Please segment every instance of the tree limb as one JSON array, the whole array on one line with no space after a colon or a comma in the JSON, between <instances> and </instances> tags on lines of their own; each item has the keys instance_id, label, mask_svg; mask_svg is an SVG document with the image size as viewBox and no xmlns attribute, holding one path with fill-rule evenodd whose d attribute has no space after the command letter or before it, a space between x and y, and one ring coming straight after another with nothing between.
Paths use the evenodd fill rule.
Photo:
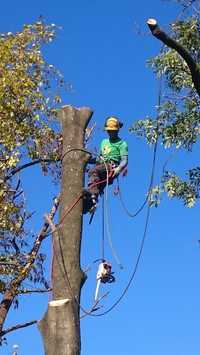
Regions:
<instances>
[{"instance_id":1,"label":"tree limb","mask_svg":"<svg viewBox=\"0 0 200 355\"><path fill-rule=\"evenodd\" d=\"M6 329L1 332L1 336L7 335L6 334L19 329L24 328L28 326L30 326L37 323L38 321L36 320L35 320L21 324L18 324L14 326L10 327Z\"/></svg>"},{"instance_id":2,"label":"tree limb","mask_svg":"<svg viewBox=\"0 0 200 355\"><path fill-rule=\"evenodd\" d=\"M34 290L28 289L24 289L19 291L18 294L23 294L38 293L44 293L51 292L52 290L52 288L47 288L49 289L32 289Z\"/></svg>"},{"instance_id":3,"label":"tree limb","mask_svg":"<svg viewBox=\"0 0 200 355\"><path fill-rule=\"evenodd\" d=\"M18 289L21 284L27 276L29 273L34 263L42 242L45 238L47 236L47 232L49 227L49 222L45 221L43 226L40 231L28 256L27 262L24 266L20 274L10 282L10 287L5 291L3 299L0 304L0 337L2 337L3 327L3 325L7 316L9 310L15 297L18 293ZM54 200L54 204L50 212L49 217L51 219L53 219L59 205L59 197Z\"/></svg>"},{"instance_id":4,"label":"tree limb","mask_svg":"<svg viewBox=\"0 0 200 355\"><path fill-rule=\"evenodd\" d=\"M187 64L191 74L193 83L196 90L200 98L200 70L198 65L194 60L188 51L180 44L175 40L169 36L161 29L159 27L156 20L151 18L147 20L147 24L153 36L160 40L163 43L167 46L175 50L182 58Z\"/></svg>"},{"instance_id":5,"label":"tree limb","mask_svg":"<svg viewBox=\"0 0 200 355\"><path fill-rule=\"evenodd\" d=\"M24 170L24 169L40 163L45 162L49 163L51 162L60 161L60 159L56 160L50 159L44 159L40 158L42 159L38 159L34 161L27 163L16 168L12 170L10 174L5 177L4 181L7 181L8 180L13 176L22 170Z\"/></svg>"},{"instance_id":6,"label":"tree limb","mask_svg":"<svg viewBox=\"0 0 200 355\"><path fill-rule=\"evenodd\" d=\"M92 313L96 311L100 308L102 307L100 306L99 305L100 301L106 297L108 296L109 292L106 293L96 300L94 304L92 306L90 310L86 312L82 315L80 317L80 319L86 318L85 317L90 315Z\"/></svg>"}]
</instances>

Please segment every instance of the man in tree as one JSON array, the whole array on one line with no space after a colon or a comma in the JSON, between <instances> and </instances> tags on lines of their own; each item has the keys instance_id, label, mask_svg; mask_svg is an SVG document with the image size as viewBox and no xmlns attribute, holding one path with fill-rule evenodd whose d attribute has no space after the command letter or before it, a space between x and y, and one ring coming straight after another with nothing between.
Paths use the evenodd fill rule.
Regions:
<instances>
[{"instance_id":1,"label":"man in tree","mask_svg":"<svg viewBox=\"0 0 200 355\"><path fill-rule=\"evenodd\" d=\"M103 194L103 191L107 183L112 184L114 179L125 169L128 163L128 146L126 142L120 138L118 134L120 129L123 125L117 117L111 116L105 120L104 130L107 131L109 137L102 140L100 147L100 156L96 158L91 158L89 162L97 165L89 171L89 179L88 188L84 197L83 209L83 213L92 212L95 210L98 200L98 196Z\"/></svg>"}]
</instances>

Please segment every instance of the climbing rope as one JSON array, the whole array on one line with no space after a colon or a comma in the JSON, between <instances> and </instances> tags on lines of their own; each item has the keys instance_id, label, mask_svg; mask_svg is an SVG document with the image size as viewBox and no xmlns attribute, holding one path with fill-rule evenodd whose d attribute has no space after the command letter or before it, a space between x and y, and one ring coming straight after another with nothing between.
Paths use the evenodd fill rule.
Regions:
<instances>
[{"instance_id":1,"label":"climbing rope","mask_svg":"<svg viewBox=\"0 0 200 355\"><path fill-rule=\"evenodd\" d=\"M115 259L116 263L119 267L121 269L123 269L123 266L120 261L116 251L113 244L111 234L110 222L109 213L109 205L108 200L107 198L105 211L106 219L105 217L106 223L106 233L109 245L114 259Z\"/></svg>"},{"instance_id":2,"label":"climbing rope","mask_svg":"<svg viewBox=\"0 0 200 355\"><path fill-rule=\"evenodd\" d=\"M150 216L150 205L148 205L145 224L144 231L140 246L139 251L133 271L127 284L123 291L119 297L113 304L113 305L103 312L93 314L94 309L93 308L89 311L85 310L75 296L74 297L73 291L71 287L63 255L61 241L58 235L58 238L60 251L62 262L63 267L65 272L65 277L72 299L74 299L78 306L84 314L94 317L99 317L107 314L113 310L121 301L124 297L128 291L133 281L138 268L139 263L141 258L147 234L147 232ZM152 169L150 182L149 191L152 189L155 171L155 167L157 148L158 141L158 137L157 135L156 140L154 147L154 152L153 156ZM107 178L106 179L107 183L106 186L106 190L108 187L108 172L107 174ZM74 203L72 208L74 208L76 204L77 203ZM81 149L81 151L88 152L82 149ZM68 153L67 151L63 157L64 159L64 156ZM76 150L77 149L73 149L69 151ZM106 199L107 197L107 190L106 192ZM104 252L104 246L103 248L103 254ZM145 201L145 205L146 203L148 201ZM103 237L103 242L104 240L104 236ZM160 94L159 92L159 96L160 98ZM104 235L104 231L103 234Z\"/></svg>"},{"instance_id":3,"label":"climbing rope","mask_svg":"<svg viewBox=\"0 0 200 355\"><path fill-rule=\"evenodd\" d=\"M133 281L137 271L138 267L142 254L147 234L147 232L150 216L150 205L148 205L144 231L140 246L139 251L133 271L127 284L123 291L119 297L113 304L113 305L103 312L92 314L93 310L87 311L84 309L78 301L73 294L73 291L70 284L67 271L66 269L65 262L62 251L62 247L60 241L59 242L62 261L63 265L66 275L68 287L69 287L72 298L74 298L76 302L80 308L83 313L93 317L98 317L103 316L107 314L113 310L121 301L124 297L128 291ZM155 170L156 155L157 149L157 139L154 148L153 161L152 165L151 182L153 185L153 181Z\"/></svg>"},{"instance_id":4,"label":"climbing rope","mask_svg":"<svg viewBox=\"0 0 200 355\"><path fill-rule=\"evenodd\" d=\"M75 296L74 296L69 279L68 274L66 267L65 262L63 255L61 241L59 237L58 235L58 237L60 252L62 261L62 265L64 270L65 277L72 299L74 299L81 311L86 315L94 317L98 317L103 316L107 314L113 310L121 301L125 296L129 289L133 281L138 268L139 263L141 258L147 234L147 232L150 216L150 205L148 205L144 231L140 246L139 251L133 271L127 284L122 293L119 297L113 304L113 305L103 312L93 314L94 311L93 306L90 311L85 310ZM152 163L151 182L150 188L152 188L155 171L155 167L157 148L158 139L157 138L154 146L153 161Z\"/></svg>"},{"instance_id":5,"label":"climbing rope","mask_svg":"<svg viewBox=\"0 0 200 355\"><path fill-rule=\"evenodd\" d=\"M140 246L139 251L133 271L127 284L123 291L119 297L113 304L113 305L103 312L99 313L91 314L91 316L96 317L104 316L105 315L112 311L121 301L124 297L128 291L133 281L137 271L138 267L142 254L144 246L145 240L146 240L147 232L150 216L150 210L151 208L149 204L147 210L145 225L144 230L144 231ZM155 167L157 148L157 144L158 140L157 139L154 148L153 158L152 167L151 180L153 186L153 180L155 171Z\"/></svg>"},{"instance_id":6,"label":"climbing rope","mask_svg":"<svg viewBox=\"0 0 200 355\"><path fill-rule=\"evenodd\" d=\"M71 296L72 300L74 300L75 304L73 304L73 306L77 305L79 309L83 312L84 315L90 316L94 315L91 313L93 312L97 309L92 306L90 310L86 310L81 304L77 298L74 294L69 278L68 273L66 266L64 257L63 252L61 241L61 240L58 234L58 239L57 237L60 252L61 258L61 263L63 264L60 264L60 260L57 253L55 249L54 249L58 262L60 265L61 271L66 282L69 292Z\"/></svg>"},{"instance_id":7,"label":"climbing rope","mask_svg":"<svg viewBox=\"0 0 200 355\"><path fill-rule=\"evenodd\" d=\"M72 204L65 210L64 211L62 218L61 217L59 223L56 224L56 227L54 231L55 231L59 230L62 225L63 222L66 217L73 209L78 203L83 196L84 194L84 192L80 192L77 197L73 200ZM94 183L90 185L90 187L94 187L103 183L107 181L107 176L106 178ZM52 234L52 230L51 232L46 232L45 236L47 237L48 236ZM75 150L74 148L73 150ZM71 150L70 151L71 153Z\"/></svg>"},{"instance_id":8,"label":"climbing rope","mask_svg":"<svg viewBox=\"0 0 200 355\"><path fill-rule=\"evenodd\" d=\"M104 205L104 197L103 195L102 202L102 233L101 246L102 250L101 254L102 258L102 262L105 258L105 244L104 246L105 239L105 220Z\"/></svg>"},{"instance_id":9,"label":"climbing rope","mask_svg":"<svg viewBox=\"0 0 200 355\"><path fill-rule=\"evenodd\" d=\"M127 208L122 196L121 190L120 187L119 180L117 177L117 186L119 198L122 206L127 215L131 218L135 218L144 208L148 201L151 194L152 185L153 175L151 171L151 173L150 180L148 190L146 197L140 207L133 213L130 212L128 208ZM160 107L161 103L162 85L162 78L161 76L159 81L158 96L158 108ZM163 173L164 171L164 170L169 160L167 160L163 167ZM157 120L157 126L156 130L158 133L158 117ZM164 45L161 49L161 54L164 49ZM155 145L157 145L158 136L156 139ZM155 164L154 160L152 164ZM171 159L171 155L170 158L168 159Z\"/></svg>"},{"instance_id":10,"label":"climbing rope","mask_svg":"<svg viewBox=\"0 0 200 355\"><path fill-rule=\"evenodd\" d=\"M150 190L151 182L149 186L147 195L144 201L141 205L136 211L137 212L132 213L129 211L124 202L121 191L119 181L119 179L117 179L117 185L119 197L121 204L123 208L126 213L130 218L134 218L143 210L145 206L148 201L150 192Z\"/></svg>"},{"instance_id":11,"label":"climbing rope","mask_svg":"<svg viewBox=\"0 0 200 355\"><path fill-rule=\"evenodd\" d=\"M105 315L112 311L122 300L125 296L129 289L133 281L137 271L139 263L140 262L147 234L148 227L150 216L150 204L148 204L148 205L145 224L144 231L140 246L139 251L133 271L127 284L123 291L119 297L108 309L103 312L94 314L91 314L91 316L96 317L104 316ZM145 204L148 200L149 195L152 188L154 179L155 171L156 158L158 142L158 120L157 123L157 129L156 127L157 132L153 155L152 167L150 179L149 190ZM159 91L158 104L158 108L160 106L161 98L161 86L162 84L160 80ZM141 212L141 207L140 210Z\"/></svg>"},{"instance_id":12,"label":"climbing rope","mask_svg":"<svg viewBox=\"0 0 200 355\"><path fill-rule=\"evenodd\" d=\"M108 241L113 257L115 260L120 269L123 269L123 267L115 250L113 245L112 240L110 229L109 216L109 205L108 192L109 178L112 177L112 168L110 174L108 168L106 161L102 156L102 160L106 170L106 181L105 192L102 199L102 214L103 224L102 231L103 229L102 242L102 248L104 251L105 235L105 230ZM104 258L103 256L102 261Z\"/></svg>"},{"instance_id":13,"label":"climbing rope","mask_svg":"<svg viewBox=\"0 0 200 355\"><path fill-rule=\"evenodd\" d=\"M62 265L61 270L72 298L84 314L87 315L93 316L95 315L91 313L95 310L94 306L88 311L84 308L82 306L75 296L72 289L68 275L68 271L67 271L63 254L61 240L58 234L58 243L61 257ZM77 204L82 196L81 192L78 196L69 207L65 210L61 220L54 230L53 233L57 232L66 217L72 210ZM107 164L105 163L106 170L107 174L106 179L104 179L98 182L93 183L90 187L93 187L106 181L106 188L108 188L109 180L109 178L111 175L108 170ZM104 231L103 231L102 250L102 259L104 259ZM54 252L59 262L59 260L55 246L55 242L54 244ZM103 218L103 230L106 230L105 229L104 220L104 216ZM73 150L71 150L67 152L69 153ZM108 201L108 199L107 195L106 197ZM66 151L65 156L67 153ZM103 209L104 211L104 206ZM64 268L64 273L63 271Z\"/></svg>"}]
</instances>

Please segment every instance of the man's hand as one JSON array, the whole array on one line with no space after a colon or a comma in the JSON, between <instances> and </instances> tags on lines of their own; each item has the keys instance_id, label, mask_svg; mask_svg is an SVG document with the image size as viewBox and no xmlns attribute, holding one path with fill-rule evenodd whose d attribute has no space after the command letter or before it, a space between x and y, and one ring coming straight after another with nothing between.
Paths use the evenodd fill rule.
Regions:
<instances>
[{"instance_id":1,"label":"man's hand","mask_svg":"<svg viewBox=\"0 0 200 355\"><path fill-rule=\"evenodd\" d=\"M117 177L120 173L120 169L121 168L117 167L113 170L113 174L112 177Z\"/></svg>"}]
</instances>

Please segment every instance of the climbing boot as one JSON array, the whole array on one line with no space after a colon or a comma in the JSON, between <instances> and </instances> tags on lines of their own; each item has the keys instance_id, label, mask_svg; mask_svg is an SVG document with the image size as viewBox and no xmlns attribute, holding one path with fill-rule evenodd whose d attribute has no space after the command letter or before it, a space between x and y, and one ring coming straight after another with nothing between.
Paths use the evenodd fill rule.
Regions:
<instances>
[{"instance_id":1,"label":"climbing boot","mask_svg":"<svg viewBox=\"0 0 200 355\"><path fill-rule=\"evenodd\" d=\"M91 194L90 199L90 204L91 206L89 210L89 213L92 213L90 214L94 213L97 207L98 199L97 201L97 196L95 194Z\"/></svg>"},{"instance_id":2,"label":"climbing boot","mask_svg":"<svg viewBox=\"0 0 200 355\"><path fill-rule=\"evenodd\" d=\"M84 190L83 193L83 214L89 213L93 213L96 209L97 205L97 196L94 194L90 194L92 193L87 190Z\"/></svg>"}]
</instances>

